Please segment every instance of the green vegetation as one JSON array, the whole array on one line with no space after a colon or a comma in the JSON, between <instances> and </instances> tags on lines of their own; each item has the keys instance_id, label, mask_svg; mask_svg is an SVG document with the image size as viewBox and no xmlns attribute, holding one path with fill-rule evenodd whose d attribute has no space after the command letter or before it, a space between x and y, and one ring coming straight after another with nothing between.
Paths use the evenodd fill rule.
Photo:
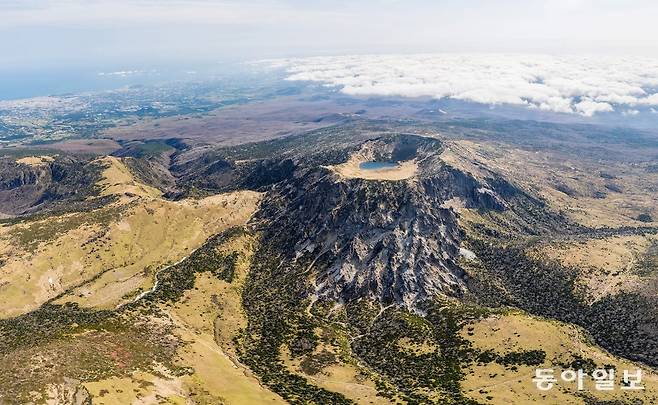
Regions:
<instances>
[{"instance_id":1,"label":"green vegetation","mask_svg":"<svg viewBox=\"0 0 658 405\"><path fill-rule=\"evenodd\" d=\"M353 348L358 358L370 367L387 378L396 389L392 390L380 385L381 394L393 399L398 398L410 404L476 404L477 402L464 396L461 389L461 382L464 377L464 368L474 361L478 353L471 346L470 342L461 336L460 331L465 325L490 313L482 308L465 306L441 301L426 304L424 317L406 311L400 308L390 308L381 313L372 323L365 334L354 341ZM362 311L356 311L355 323L360 323Z\"/></svg>"},{"instance_id":2,"label":"green vegetation","mask_svg":"<svg viewBox=\"0 0 658 405\"><path fill-rule=\"evenodd\" d=\"M22 247L29 251L34 251L40 243L51 242L67 232L78 228L85 224L94 224L105 226L118 219L123 211L128 207L124 206L113 206L109 205L86 213L74 213L63 216L29 222L23 221L22 226L17 226L13 227L10 233L11 237L16 238Z\"/></svg>"},{"instance_id":3,"label":"green vegetation","mask_svg":"<svg viewBox=\"0 0 658 405\"><path fill-rule=\"evenodd\" d=\"M649 223L653 222L653 219L650 214L644 213L637 215L637 220L641 222Z\"/></svg>"},{"instance_id":4,"label":"green vegetation","mask_svg":"<svg viewBox=\"0 0 658 405\"><path fill-rule=\"evenodd\" d=\"M288 371L281 359L281 348L286 345L293 357L311 353L319 341L314 332L315 323L304 311L302 295L305 288L304 277L300 277L299 267L289 268L279 255L262 246L255 256L247 279L243 296L243 303L248 319L248 326L238 341L240 348L240 359L260 377L261 381L289 402L295 404L348 404L352 402L342 395L312 385L303 377Z\"/></svg>"},{"instance_id":5,"label":"green vegetation","mask_svg":"<svg viewBox=\"0 0 658 405\"><path fill-rule=\"evenodd\" d=\"M658 241L654 241L649 246L645 252L639 257L634 265L634 270L638 275L642 277L646 277L654 275L658 273Z\"/></svg>"},{"instance_id":6,"label":"green vegetation","mask_svg":"<svg viewBox=\"0 0 658 405\"><path fill-rule=\"evenodd\" d=\"M598 367L595 361L589 358L584 358L577 354L573 354L570 362L563 362L558 365L564 369L575 370L583 370L586 374L591 374L594 370L603 368L607 369L614 368L614 366L604 365L602 367Z\"/></svg>"},{"instance_id":7,"label":"green vegetation","mask_svg":"<svg viewBox=\"0 0 658 405\"><path fill-rule=\"evenodd\" d=\"M503 355L498 354L492 350L487 350L478 354L477 359L478 363L486 364L491 362L495 362L506 367L513 367L519 365L537 366L541 364L545 361L546 355L543 350L535 350L515 351L507 353Z\"/></svg>"},{"instance_id":8,"label":"green vegetation","mask_svg":"<svg viewBox=\"0 0 658 405\"><path fill-rule=\"evenodd\" d=\"M175 150L174 148L165 142L157 141L149 141L142 143L138 144L135 149L135 157L159 156L163 153Z\"/></svg>"}]
</instances>

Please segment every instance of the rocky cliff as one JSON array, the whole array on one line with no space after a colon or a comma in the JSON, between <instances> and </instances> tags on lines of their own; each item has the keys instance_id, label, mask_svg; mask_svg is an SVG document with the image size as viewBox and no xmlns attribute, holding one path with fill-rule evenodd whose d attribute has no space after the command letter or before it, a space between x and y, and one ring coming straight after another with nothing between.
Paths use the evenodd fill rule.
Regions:
<instances>
[{"instance_id":1,"label":"rocky cliff","mask_svg":"<svg viewBox=\"0 0 658 405\"><path fill-rule=\"evenodd\" d=\"M9 216L24 214L33 212L50 207L61 201L79 200L91 195L94 191L95 184L100 178L101 167L93 164L83 159L68 157L59 156L55 157L33 157L18 159L7 157L0 159L0 213Z\"/></svg>"},{"instance_id":2,"label":"rocky cliff","mask_svg":"<svg viewBox=\"0 0 658 405\"><path fill-rule=\"evenodd\" d=\"M484 210L504 211L507 205L495 188L441 162L442 144L438 141L421 137L397 136L365 143L356 153L362 153L365 147L372 157L390 160L402 156L417 163L416 173L410 177L397 181L344 177L329 167L299 167L293 176L276 184L264 200L256 220L261 224L265 232L264 241L282 251L287 260L302 263L311 262L307 269L317 298L348 302L364 298L374 298L383 304L396 303L412 309L419 302L438 295L460 297L465 292L464 273L458 264L463 251L461 243L463 237L453 205Z\"/></svg>"}]
</instances>

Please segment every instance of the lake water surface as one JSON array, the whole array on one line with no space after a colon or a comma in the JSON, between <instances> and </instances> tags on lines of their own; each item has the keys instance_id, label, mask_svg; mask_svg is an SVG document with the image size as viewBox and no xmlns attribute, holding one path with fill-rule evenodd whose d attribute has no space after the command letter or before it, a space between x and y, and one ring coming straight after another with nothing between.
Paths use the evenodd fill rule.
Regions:
<instances>
[{"instance_id":1,"label":"lake water surface","mask_svg":"<svg viewBox=\"0 0 658 405\"><path fill-rule=\"evenodd\" d=\"M398 168L399 164L395 162L375 161L371 161L369 162L364 162L360 163L359 168L365 170L372 170L393 169Z\"/></svg>"}]
</instances>

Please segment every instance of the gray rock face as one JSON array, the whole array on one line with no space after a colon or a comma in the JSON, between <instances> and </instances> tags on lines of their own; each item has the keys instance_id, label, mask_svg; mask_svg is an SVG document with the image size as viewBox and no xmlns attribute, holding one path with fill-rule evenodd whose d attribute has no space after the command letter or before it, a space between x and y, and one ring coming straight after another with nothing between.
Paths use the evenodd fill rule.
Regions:
<instances>
[{"instance_id":1,"label":"gray rock face","mask_svg":"<svg viewBox=\"0 0 658 405\"><path fill-rule=\"evenodd\" d=\"M92 405L92 397L88 391L80 381L66 377L65 376L62 384L54 384L48 387L48 403L60 405Z\"/></svg>"},{"instance_id":2,"label":"gray rock face","mask_svg":"<svg viewBox=\"0 0 658 405\"><path fill-rule=\"evenodd\" d=\"M461 237L453 210L440 207L440 201L424 196L419 184L408 181L392 186L386 182L373 183L360 180L355 182L352 189L345 193L325 220L337 230L333 239L334 232L317 232L323 248L334 258L329 266L317 276L317 291L320 296L347 301L366 296L373 296L384 302L396 302L410 307L417 301L439 294L458 296L462 294L463 285L462 280L463 274L456 263ZM344 212L351 212L347 223L342 227L340 218ZM366 202L363 197L371 194L372 202Z\"/></svg>"},{"instance_id":3,"label":"gray rock face","mask_svg":"<svg viewBox=\"0 0 658 405\"><path fill-rule=\"evenodd\" d=\"M57 157L53 160L37 165L30 165L18 163L12 158L0 158L0 214L10 215L17 215L34 212L66 199L81 199L93 193L95 183L100 177L101 168L88 162L67 157Z\"/></svg>"}]
</instances>

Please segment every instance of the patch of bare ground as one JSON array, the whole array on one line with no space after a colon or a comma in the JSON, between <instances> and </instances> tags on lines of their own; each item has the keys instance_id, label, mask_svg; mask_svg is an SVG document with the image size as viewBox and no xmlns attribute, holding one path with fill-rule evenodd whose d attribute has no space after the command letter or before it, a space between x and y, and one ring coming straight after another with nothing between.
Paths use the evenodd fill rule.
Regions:
<instances>
[{"instance_id":1,"label":"patch of bare ground","mask_svg":"<svg viewBox=\"0 0 658 405\"><path fill-rule=\"evenodd\" d=\"M120 144L114 140L108 139L88 138L90 139L70 139L52 143L46 145L47 148L61 151L67 153L75 154L98 155L107 155L121 148Z\"/></svg>"},{"instance_id":2,"label":"patch of bare ground","mask_svg":"<svg viewBox=\"0 0 658 405\"><path fill-rule=\"evenodd\" d=\"M418 168L418 162L414 159L395 162L395 165L385 165L387 167L363 168L362 164L370 162L376 162L378 149L377 142L368 142L361 146L360 150L351 154L347 162L340 164L326 167L344 178L358 178L368 180L377 180L398 181L411 178L416 175ZM390 145L384 145L382 149L390 149ZM381 144L378 148L382 148Z\"/></svg>"},{"instance_id":3,"label":"patch of bare ground","mask_svg":"<svg viewBox=\"0 0 658 405\"><path fill-rule=\"evenodd\" d=\"M54 160L55 159L51 156L29 156L21 158L20 158L15 161L18 163L23 164L31 166L40 166L45 164Z\"/></svg>"},{"instance_id":4,"label":"patch of bare ground","mask_svg":"<svg viewBox=\"0 0 658 405\"><path fill-rule=\"evenodd\" d=\"M418 168L417 164L415 160L401 162L395 167L380 169L364 169L359 165L370 160L367 160L363 156L353 155L348 162L338 165L328 167L341 176L347 178L358 178L368 180L379 180L398 181L407 179L415 176Z\"/></svg>"}]
</instances>

